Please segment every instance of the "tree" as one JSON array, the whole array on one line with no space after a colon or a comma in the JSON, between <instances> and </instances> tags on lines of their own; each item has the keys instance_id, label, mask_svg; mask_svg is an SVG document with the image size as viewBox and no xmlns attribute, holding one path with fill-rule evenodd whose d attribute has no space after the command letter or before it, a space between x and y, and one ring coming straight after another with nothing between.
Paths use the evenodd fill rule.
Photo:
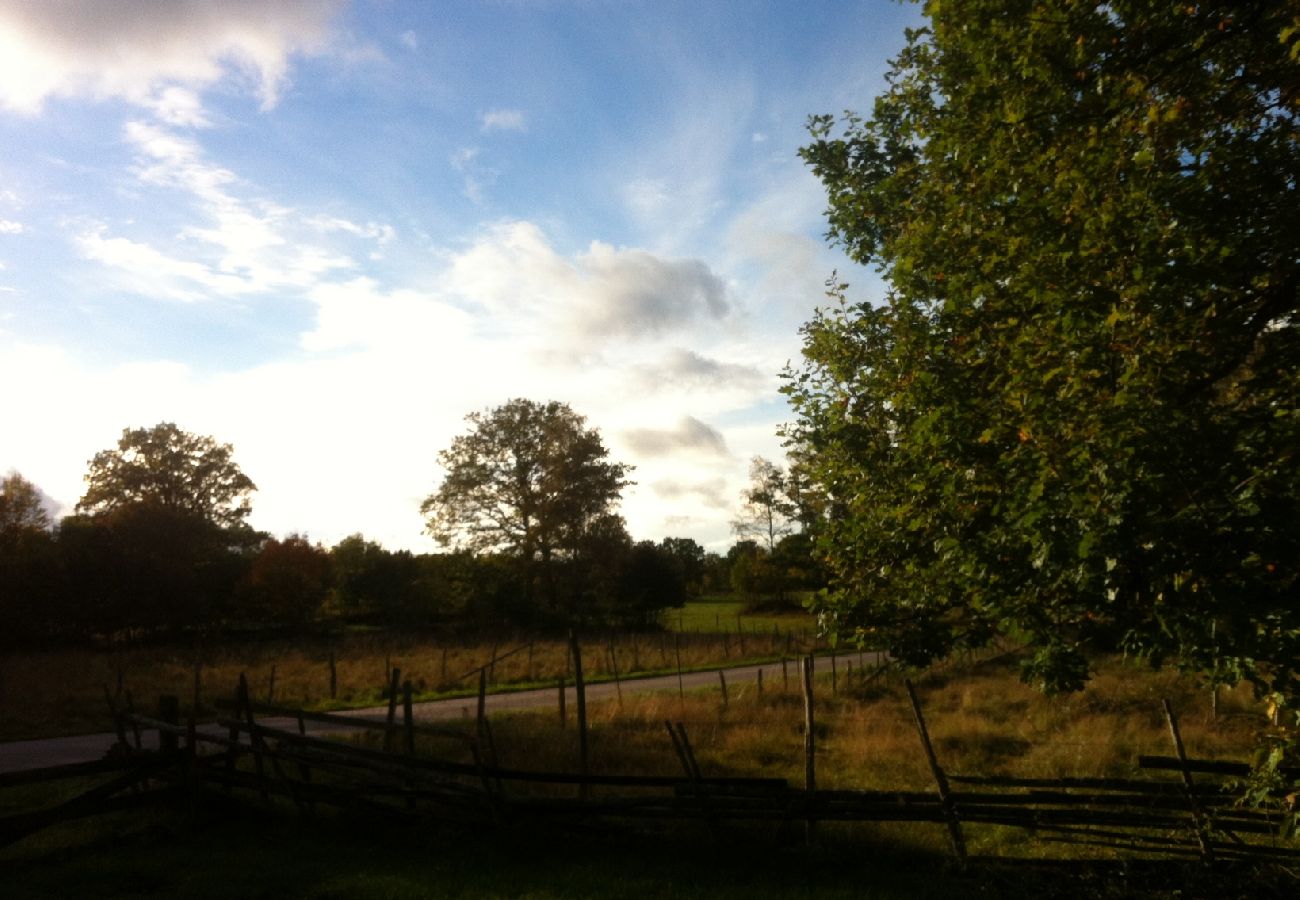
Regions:
<instances>
[{"instance_id":1,"label":"tree","mask_svg":"<svg viewBox=\"0 0 1300 900\"><path fill-rule=\"evenodd\" d=\"M665 537L660 542L659 548L675 560L680 571L688 593L697 596L703 592L706 575L706 553L703 547L691 538Z\"/></svg>"},{"instance_id":2,"label":"tree","mask_svg":"<svg viewBox=\"0 0 1300 900\"><path fill-rule=\"evenodd\" d=\"M585 542L606 530L632 467L611 461L599 434L565 403L514 399L499 407L467 415L470 431L456 438L437 458L447 474L437 491L425 500L420 509L428 518L428 531L443 545L457 545L476 552L495 551L511 555L524 565L530 591L534 577L542 577L548 603L559 603L553 560L572 559L581 553Z\"/></svg>"},{"instance_id":3,"label":"tree","mask_svg":"<svg viewBox=\"0 0 1300 900\"><path fill-rule=\"evenodd\" d=\"M243 523L250 511L249 495L257 488L233 461L233 449L208 437L191 435L169 422L149 428L125 429L116 449L99 452L89 463L86 491L76 507L79 514L63 522L69 548L69 588L79 594L95 610L96 629L181 629L216 625L228 610L236 586L261 537Z\"/></svg>"},{"instance_id":4,"label":"tree","mask_svg":"<svg viewBox=\"0 0 1300 900\"><path fill-rule=\"evenodd\" d=\"M1056 3L956 0L928 6L929 27L911 33L869 118L814 116L804 157L828 189L830 236L858 262L877 266L890 288L883 306L848 303L844 285L831 281L832 303L804 328L804 364L786 375L796 422L787 430L831 504L821 543L834 577L820 613L840 633L878 641L917 664L1011 628L1035 649L1023 674L1048 689L1077 688L1087 679L1087 648L1119 645L1158 662L1170 658L1219 680L1253 679L1260 689L1296 696L1300 652L1300 412L1300 231L1295 228L1300 162L1295 120L1300 99L1300 33L1288 3Z\"/></svg>"},{"instance_id":5,"label":"tree","mask_svg":"<svg viewBox=\"0 0 1300 900\"><path fill-rule=\"evenodd\" d=\"M164 422L151 428L125 429L115 450L100 451L90 462L86 478L87 488L77 507L79 512L95 515L133 504L143 504L184 512L226 528L242 525L251 511L250 496L257 486L233 462L233 448L228 444L219 444L211 437L193 435L179 429L175 424Z\"/></svg>"},{"instance_id":6,"label":"tree","mask_svg":"<svg viewBox=\"0 0 1300 900\"><path fill-rule=\"evenodd\" d=\"M311 621L323 604L333 579L332 561L329 553L300 535L293 534L282 540L268 539L253 559L241 588L241 611L246 620L255 625L301 626Z\"/></svg>"},{"instance_id":7,"label":"tree","mask_svg":"<svg viewBox=\"0 0 1300 900\"><path fill-rule=\"evenodd\" d=\"M0 481L0 619L4 624L6 643L33 639L49 634L53 625L60 578L56 547L42 495L37 487L18 473L12 472Z\"/></svg>"},{"instance_id":8,"label":"tree","mask_svg":"<svg viewBox=\"0 0 1300 900\"><path fill-rule=\"evenodd\" d=\"M754 456L750 465L750 485L741 493L744 503L739 517L732 522L732 530L739 538L761 540L770 554L780 538L791 533L798 509L788 496L785 474L780 467L760 456Z\"/></svg>"},{"instance_id":9,"label":"tree","mask_svg":"<svg viewBox=\"0 0 1300 900\"><path fill-rule=\"evenodd\" d=\"M40 489L16 472L12 472L0 481L0 536L14 536L23 531L48 531L51 524Z\"/></svg>"}]
</instances>

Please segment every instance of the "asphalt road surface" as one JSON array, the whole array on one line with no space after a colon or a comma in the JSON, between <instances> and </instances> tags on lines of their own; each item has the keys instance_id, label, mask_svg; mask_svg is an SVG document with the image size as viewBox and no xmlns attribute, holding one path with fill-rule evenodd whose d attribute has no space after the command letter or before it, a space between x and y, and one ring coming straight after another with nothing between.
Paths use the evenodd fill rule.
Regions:
<instances>
[{"instance_id":1,"label":"asphalt road surface","mask_svg":"<svg viewBox=\"0 0 1300 900\"><path fill-rule=\"evenodd\" d=\"M118 739L114 733L95 734L0 743L0 772L18 771L101 759ZM620 688L626 694L685 690L716 689L720 686L719 669L686 673L678 674L623 680ZM761 670L766 690L781 690L785 683L781 662L723 668L731 697L754 688ZM485 703L487 714L507 710L558 707L558 688L488 694ZM416 722L434 722L474 717L478 698L470 697L414 703L413 712ZM384 725L387 706L337 712L362 723ZM616 698L619 687L613 681L586 685L586 699L590 702ZM883 660L883 654L872 652L838 654L839 659L856 665L875 666ZM273 727L297 729L296 720L260 716L257 722ZM307 723L308 733L338 733L341 729L336 724ZM798 660L790 660L787 670L790 690L798 690ZM572 716L576 710L576 689L571 686L566 689L566 703ZM824 675L830 668L830 657L818 657L818 672ZM156 746L157 733L146 732L142 736L145 747ZM225 733L216 725L201 725L200 730L212 733Z\"/></svg>"}]
</instances>

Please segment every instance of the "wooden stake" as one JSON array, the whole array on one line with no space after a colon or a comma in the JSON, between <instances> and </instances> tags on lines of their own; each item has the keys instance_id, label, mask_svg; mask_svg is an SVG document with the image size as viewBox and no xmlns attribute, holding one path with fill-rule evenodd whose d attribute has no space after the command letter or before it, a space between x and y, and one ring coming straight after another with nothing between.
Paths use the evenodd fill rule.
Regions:
<instances>
[{"instance_id":1,"label":"wooden stake","mask_svg":"<svg viewBox=\"0 0 1300 900\"><path fill-rule=\"evenodd\" d=\"M588 743L586 709L585 684L583 677L581 648L575 633L570 631L569 640L574 671L579 739L579 773L583 776L588 775ZM579 796L585 799L588 793L588 785L584 780L579 786Z\"/></svg>"},{"instance_id":2,"label":"wooden stake","mask_svg":"<svg viewBox=\"0 0 1300 900\"><path fill-rule=\"evenodd\" d=\"M159 706L158 711L159 719L171 725L179 725L179 699L173 695L162 695L159 699ZM159 731L159 751L164 754L176 754L179 749L178 736L174 733Z\"/></svg>"},{"instance_id":3,"label":"wooden stake","mask_svg":"<svg viewBox=\"0 0 1300 900\"><path fill-rule=\"evenodd\" d=\"M783 692L788 692L789 688L788 667L788 661L787 657L783 655L781 661L783 681Z\"/></svg>"},{"instance_id":4,"label":"wooden stake","mask_svg":"<svg viewBox=\"0 0 1300 900\"><path fill-rule=\"evenodd\" d=\"M804 742L805 764L805 790L811 794L816 790L814 696L813 684L814 661L812 656L807 656L801 662L802 683L804 700L804 716L805 738ZM805 821L805 841L810 846L816 843L816 820L810 817Z\"/></svg>"},{"instance_id":5,"label":"wooden stake","mask_svg":"<svg viewBox=\"0 0 1300 900\"><path fill-rule=\"evenodd\" d=\"M679 698L684 700L684 687L680 648L680 634L674 633L674 640L677 672L679 684Z\"/></svg>"},{"instance_id":6,"label":"wooden stake","mask_svg":"<svg viewBox=\"0 0 1300 900\"><path fill-rule=\"evenodd\" d=\"M336 659L335 651L332 648L329 653L328 663L329 671L329 695L332 700L337 698L337 682Z\"/></svg>"},{"instance_id":7,"label":"wooden stake","mask_svg":"<svg viewBox=\"0 0 1300 900\"><path fill-rule=\"evenodd\" d=\"M612 672L615 681L618 704L621 708L623 700L621 689L621 682L619 670L617 662L616 651L612 642L609 646L609 657L611 662Z\"/></svg>"},{"instance_id":8,"label":"wooden stake","mask_svg":"<svg viewBox=\"0 0 1300 900\"><path fill-rule=\"evenodd\" d=\"M412 686L410 680L405 680L402 685L404 729L405 733L405 752L409 755L414 755L414 744L415 738L412 695Z\"/></svg>"},{"instance_id":9,"label":"wooden stake","mask_svg":"<svg viewBox=\"0 0 1300 900\"><path fill-rule=\"evenodd\" d=\"M476 733L481 742L484 738L486 719L486 701L487 669L482 667L479 671L479 681L476 712Z\"/></svg>"},{"instance_id":10,"label":"wooden stake","mask_svg":"<svg viewBox=\"0 0 1300 900\"><path fill-rule=\"evenodd\" d=\"M1191 772L1187 764L1187 758L1175 715L1168 699L1162 699L1162 705L1173 744L1179 761L1183 785L1188 803L1192 813L1196 836L1203 860L1207 863L1213 863L1215 858L1214 848L1210 836L1210 824L1204 811L1197 801Z\"/></svg>"},{"instance_id":11,"label":"wooden stake","mask_svg":"<svg viewBox=\"0 0 1300 900\"><path fill-rule=\"evenodd\" d=\"M384 748L386 752L392 752L393 736L395 725L396 706L398 701L398 694L400 682L400 669L395 668L390 670L390 678L388 692L388 706L385 731Z\"/></svg>"},{"instance_id":12,"label":"wooden stake","mask_svg":"<svg viewBox=\"0 0 1300 900\"><path fill-rule=\"evenodd\" d=\"M725 710L728 706L729 701L725 673L723 670L719 670L718 673L721 687L722 707Z\"/></svg>"},{"instance_id":13,"label":"wooden stake","mask_svg":"<svg viewBox=\"0 0 1300 900\"><path fill-rule=\"evenodd\" d=\"M804 701L805 753L805 790L813 792L816 788L815 753L814 678L814 660L812 656L805 656L801 662L802 685Z\"/></svg>"},{"instance_id":14,"label":"wooden stake","mask_svg":"<svg viewBox=\"0 0 1300 900\"><path fill-rule=\"evenodd\" d=\"M566 684L564 676L560 676L558 680L558 694L560 723L562 729L567 728L566 693Z\"/></svg>"},{"instance_id":15,"label":"wooden stake","mask_svg":"<svg viewBox=\"0 0 1300 900\"><path fill-rule=\"evenodd\" d=\"M952 848L960 866L964 869L967 859L966 846L947 778L939 764L930 739L917 694L910 680L904 680L925 753L936 783L941 803L947 822Z\"/></svg>"},{"instance_id":16,"label":"wooden stake","mask_svg":"<svg viewBox=\"0 0 1300 900\"><path fill-rule=\"evenodd\" d=\"M837 696L837 656L833 651L831 655L832 677L832 696Z\"/></svg>"},{"instance_id":17,"label":"wooden stake","mask_svg":"<svg viewBox=\"0 0 1300 900\"><path fill-rule=\"evenodd\" d=\"M271 669L269 679L267 697L267 705L272 705L274 702L274 697L277 668L275 663L273 663Z\"/></svg>"},{"instance_id":18,"label":"wooden stake","mask_svg":"<svg viewBox=\"0 0 1300 900\"><path fill-rule=\"evenodd\" d=\"M757 671L757 694L761 697L763 693L763 669L759 668Z\"/></svg>"}]
</instances>

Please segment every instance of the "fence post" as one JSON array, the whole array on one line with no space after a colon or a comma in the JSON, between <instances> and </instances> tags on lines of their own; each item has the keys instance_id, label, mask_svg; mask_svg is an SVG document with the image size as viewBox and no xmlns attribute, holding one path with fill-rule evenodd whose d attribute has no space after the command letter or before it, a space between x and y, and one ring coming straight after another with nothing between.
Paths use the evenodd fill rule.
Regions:
<instances>
[{"instance_id":1,"label":"fence post","mask_svg":"<svg viewBox=\"0 0 1300 900\"><path fill-rule=\"evenodd\" d=\"M680 633L674 633L674 639L677 673L679 685L679 698L684 700L684 687L680 648Z\"/></svg>"},{"instance_id":2,"label":"fence post","mask_svg":"<svg viewBox=\"0 0 1300 900\"><path fill-rule=\"evenodd\" d=\"M802 685L804 701L804 719L805 791L809 794L808 798L810 805L816 788L814 694L813 686L814 659L810 654L801 660ZM805 822L805 840L808 845L816 843L816 819L810 816Z\"/></svg>"},{"instance_id":3,"label":"fence post","mask_svg":"<svg viewBox=\"0 0 1300 900\"><path fill-rule=\"evenodd\" d=\"M967 858L965 842L946 776L939 764L930 739L919 701L910 679L905 681L915 720L932 774L936 782L942 808L946 818L952 847L960 867L965 868Z\"/></svg>"},{"instance_id":4,"label":"fence post","mask_svg":"<svg viewBox=\"0 0 1300 900\"><path fill-rule=\"evenodd\" d=\"M579 796L585 800L590 789L584 777L588 774L588 744L586 710L585 683L583 678L581 649L576 634L571 631L569 636L571 653L574 669L579 737L579 771L584 778L579 787Z\"/></svg>"},{"instance_id":5,"label":"fence post","mask_svg":"<svg viewBox=\"0 0 1300 900\"><path fill-rule=\"evenodd\" d=\"M394 667L390 672L390 680L388 690L388 706L385 731L384 748L385 752L392 752L393 735L395 724L396 707L400 685L400 669Z\"/></svg>"},{"instance_id":6,"label":"fence post","mask_svg":"<svg viewBox=\"0 0 1300 900\"><path fill-rule=\"evenodd\" d=\"M170 725L179 725L179 699L173 695L162 695L159 699L159 719ZM179 748L178 736L171 732L159 731L159 749L165 755L175 754Z\"/></svg>"},{"instance_id":7,"label":"fence post","mask_svg":"<svg viewBox=\"0 0 1300 900\"><path fill-rule=\"evenodd\" d=\"M566 689L565 677L563 675L558 678L558 695L560 724L562 729L567 728Z\"/></svg>"},{"instance_id":8,"label":"fence post","mask_svg":"<svg viewBox=\"0 0 1300 900\"><path fill-rule=\"evenodd\" d=\"M331 700L336 699L337 695L337 681L336 658L335 650L332 647L329 652L328 664L329 668L329 695Z\"/></svg>"},{"instance_id":9,"label":"fence post","mask_svg":"<svg viewBox=\"0 0 1300 900\"><path fill-rule=\"evenodd\" d=\"M1207 863L1213 863L1215 855L1210 835L1209 822L1195 795L1193 781L1177 722L1169 700L1163 698L1162 705L1172 741L1179 761L1182 780L1187 801L1191 810L1196 831L1196 836L1203 860Z\"/></svg>"},{"instance_id":10,"label":"fence post","mask_svg":"<svg viewBox=\"0 0 1300 900\"><path fill-rule=\"evenodd\" d=\"M412 688L409 678L402 685L405 741L405 750L408 755L414 755L414 747L415 737L413 713Z\"/></svg>"},{"instance_id":11,"label":"fence post","mask_svg":"<svg viewBox=\"0 0 1300 900\"><path fill-rule=\"evenodd\" d=\"M722 707L725 710L728 706L729 701L726 678L724 670L719 670L718 673L721 687Z\"/></svg>"}]
</instances>

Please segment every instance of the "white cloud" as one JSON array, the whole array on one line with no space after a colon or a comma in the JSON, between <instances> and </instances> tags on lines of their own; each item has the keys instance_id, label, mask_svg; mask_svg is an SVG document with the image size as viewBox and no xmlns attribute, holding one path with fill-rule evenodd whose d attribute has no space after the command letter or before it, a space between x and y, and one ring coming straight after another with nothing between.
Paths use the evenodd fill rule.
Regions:
<instances>
[{"instance_id":1,"label":"white cloud","mask_svg":"<svg viewBox=\"0 0 1300 900\"><path fill-rule=\"evenodd\" d=\"M725 283L700 260L664 258L644 250L618 248L594 241L586 252L567 259L553 249L539 227L530 222L512 222L494 227L468 250L455 256L446 279L450 289L502 316L516 317L522 312L547 324L551 330L581 342L597 338L650 338L668 334L699 322L724 318L732 307Z\"/></svg>"},{"instance_id":2,"label":"white cloud","mask_svg":"<svg viewBox=\"0 0 1300 900\"><path fill-rule=\"evenodd\" d=\"M355 268L355 263L347 254L314 244L303 237L336 230L381 242L392 238L392 227L373 223L361 226L341 218L302 217L294 210L267 200L240 197L250 189L232 172L208 160L197 140L152 123L132 121L124 127L124 139L139 152L134 173L140 184L177 195L195 212L200 224L188 225L172 236L147 238L112 234L107 223L98 222L81 229L75 241L84 256L114 269L121 285L139 294L191 301L214 295L232 297L288 288L308 289L330 273Z\"/></svg>"},{"instance_id":3,"label":"white cloud","mask_svg":"<svg viewBox=\"0 0 1300 900\"><path fill-rule=\"evenodd\" d=\"M286 84L291 55L323 51L328 39L330 22L342 4L337 0L226 0L220 4L194 0L96 0L92 3L0 0L0 106L24 114L39 114L47 98L59 96L115 97L156 109L172 123L200 124L188 97L167 94L169 87L180 86L194 90L211 85L232 73L250 80L264 110L275 106Z\"/></svg>"},{"instance_id":4,"label":"white cloud","mask_svg":"<svg viewBox=\"0 0 1300 900\"><path fill-rule=\"evenodd\" d=\"M12 220L0 219L0 234L5 234L12 235L21 233L26 229L22 223Z\"/></svg>"},{"instance_id":5,"label":"white cloud","mask_svg":"<svg viewBox=\"0 0 1300 900\"><path fill-rule=\"evenodd\" d=\"M495 109L484 113L481 118L481 130L485 132L498 131L516 131L521 132L526 130L526 123L524 113L517 109Z\"/></svg>"},{"instance_id":6,"label":"white cloud","mask_svg":"<svg viewBox=\"0 0 1300 900\"><path fill-rule=\"evenodd\" d=\"M407 30L400 35L399 40L404 46L413 51L419 48L419 37L413 30Z\"/></svg>"},{"instance_id":7,"label":"white cloud","mask_svg":"<svg viewBox=\"0 0 1300 900\"><path fill-rule=\"evenodd\" d=\"M728 455L726 440L720 431L693 417L687 416L681 419L675 427L667 429L633 429L624 432L622 436L624 442L638 454L646 456L672 456L684 453L698 453L723 456Z\"/></svg>"}]
</instances>

